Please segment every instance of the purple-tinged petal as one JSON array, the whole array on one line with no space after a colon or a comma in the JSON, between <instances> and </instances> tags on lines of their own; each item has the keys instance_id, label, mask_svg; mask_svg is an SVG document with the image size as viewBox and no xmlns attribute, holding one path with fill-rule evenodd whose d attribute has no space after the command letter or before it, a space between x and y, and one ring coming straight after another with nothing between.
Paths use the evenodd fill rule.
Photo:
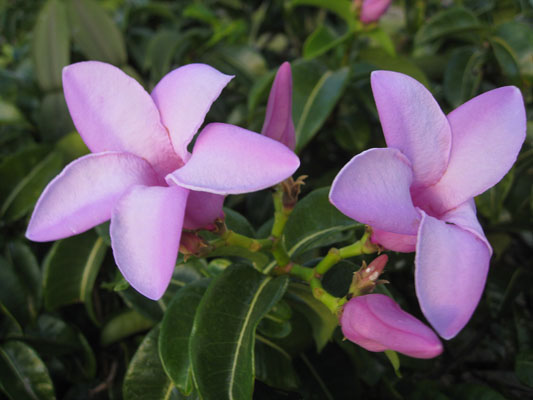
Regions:
<instances>
[{"instance_id":1,"label":"purple-tinged petal","mask_svg":"<svg viewBox=\"0 0 533 400\"><path fill-rule=\"evenodd\" d=\"M393 350L412 357L421 358L432 358L441 354L443 349L440 341L433 331L420 321L400 308L394 300L382 294L371 294L353 298L345 304L340 321L344 337L370 351L376 351Z\"/></svg>"},{"instance_id":2,"label":"purple-tinged petal","mask_svg":"<svg viewBox=\"0 0 533 400\"><path fill-rule=\"evenodd\" d=\"M422 310L427 319L437 332L445 339L451 339L465 326L473 313L481 297L488 271L491 251L486 242L476 234L459 226L439 220L423 213L423 217L419 230L415 261L415 283L417 296Z\"/></svg>"},{"instance_id":3,"label":"purple-tinged petal","mask_svg":"<svg viewBox=\"0 0 533 400\"><path fill-rule=\"evenodd\" d=\"M158 300L164 293L170 281L175 266L180 240L188 190L176 186L168 187L157 187L135 186L120 198L112 214L110 230L113 252L116 263L124 277L138 292L151 299Z\"/></svg>"},{"instance_id":4,"label":"purple-tinged petal","mask_svg":"<svg viewBox=\"0 0 533 400\"><path fill-rule=\"evenodd\" d=\"M212 123L205 127L199 135L194 147L192 156L185 166L175 171L167 176L167 181L192 190L203 191L216 194L237 194L251 192L270 187L292 175L299 166L299 159L292 151L282 144L276 141L245 129L233 125L218 123Z\"/></svg>"},{"instance_id":5,"label":"purple-tinged petal","mask_svg":"<svg viewBox=\"0 0 533 400\"><path fill-rule=\"evenodd\" d=\"M371 226L376 229L394 233L413 235L417 232L420 217L411 200L409 189L412 182L412 170L408 159L398 149L384 148L374 148L366 151L356 156L345 165L334 180L329 196L331 203L343 213L353 219Z\"/></svg>"},{"instance_id":6,"label":"purple-tinged petal","mask_svg":"<svg viewBox=\"0 0 533 400\"><path fill-rule=\"evenodd\" d=\"M139 83L119 69L109 64L93 61L71 64L63 69L63 84L65 97L73 122L84 141L92 152L119 151L132 153L149 161L159 174L165 175L183 164L173 150L167 131L161 123L159 112L150 96Z\"/></svg>"},{"instance_id":7,"label":"purple-tinged petal","mask_svg":"<svg viewBox=\"0 0 533 400\"><path fill-rule=\"evenodd\" d=\"M223 208L224 196L205 192L190 191L187 202L184 223L184 228L193 230L198 229L205 228L213 224L216 219L224 216L222 208Z\"/></svg>"},{"instance_id":8,"label":"purple-tinged petal","mask_svg":"<svg viewBox=\"0 0 533 400\"><path fill-rule=\"evenodd\" d=\"M360 17L361 22L365 23L369 23L373 22L378 21L381 16L386 12L392 1L393 0L364 0L362 5Z\"/></svg>"},{"instance_id":9,"label":"purple-tinged petal","mask_svg":"<svg viewBox=\"0 0 533 400\"><path fill-rule=\"evenodd\" d=\"M513 165L515 161L526 136L526 115L522 96L520 90L515 87L508 86L492 90L476 97L459 107L447 116L452 129L453 143L447 170L439 182L423 191L419 197L419 202L424 204L436 214L445 212L482 193L500 181Z\"/></svg>"},{"instance_id":10,"label":"purple-tinged petal","mask_svg":"<svg viewBox=\"0 0 533 400\"><path fill-rule=\"evenodd\" d=\"M443 174L447 166L451 145L451 132L449 124L444 114L430 92L421 83L410 77L400 73L388 71L374 71L371 75L372 88L385 138L388 146L402 151L411 162L414 175L413 188L428 186L437 182Z\"/></svg>"},{"instance_id":11,"label":"purple-tinged petal","mask_svg":"<svg viewBox=\"0 0 533 400\"><path fill-rule=\"evenodd\" d=\"M275 77L269 97L267 106L265 119L261 133L266 136L278 141L282 143L294 151L295 145L295 130L292 115L292 78L290 64L285 61L280 67Z\"/></svg>"},{"instance_id":12,"label":"purple-tinged petal","mask_svg":"<svg viewBox=\"0 0 533 400\"><path fill-rule=\"evenodd\" d=\"M109 219L116 202L124 192L132 186L137 184L150 185L161 183L160 179L147 161L128 153L107 152L86 155L67 165L63 171L48 184L37 203L30 221L26 234L29 239L35 241L51 241L79 234Z\"/></svg>"},{"instance_id":13,"label":"purple-tinged petal","mask_svg":"<svg viewBox=\"0 0 533 400\"><path fill-rule=\"evenodd\" d=\"M380 245L386 249L398 252L402 252L407 253L415 251L416 247L417 237L416 235L406 235L393 233L373 228L372 231L371 241L375 243Z\"/></svg>"},{"instance_id":14,"label":"purple-tinged petal","mask_svg":"<svg viewBox=\"0 0 533 400\"><path fill-rule=\"evenodd\" d=\"M169 73L156 85L151 95L161 114L161 120L169 132L175 152L186 162L190 156L187 146L202 124L206 115L212 104L218 97L223 89L233 77L222 73L208 65L202 64L190 64L181 67Z\"/></svg>"}]
</instances>

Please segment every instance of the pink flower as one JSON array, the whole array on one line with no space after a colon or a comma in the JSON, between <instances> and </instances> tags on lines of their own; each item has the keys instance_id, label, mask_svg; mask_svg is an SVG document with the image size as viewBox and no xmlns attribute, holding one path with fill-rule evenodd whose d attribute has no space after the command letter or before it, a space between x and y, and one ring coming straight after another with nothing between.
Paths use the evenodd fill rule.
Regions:
<instances>
[{"instance_id":1,"label":"pink flower","mask_svg":"<svg viewBox=\"0 0 533 400\"><path fill-rule=\"evenodd\" d=\"M29 239L37 241L56 240L83 232L111 218L110 230L115 261L127 281L142 294L152 299L160 298L168 285L175 265L182 228L197 229L212 223L221 214L224 195L251 192L271 186L291 175L299 165L299 161L292 151L278 142L238 127L219 123L209 124L200 132L191 155L187 147L201 125L211 105L231 78L206 65L192 64L176 69L164 77L150 95L133 79L114 66L98 62L82 62L63 68L63 83L66 101L78 131L93 154L82 157L69 164L46 188L37 203L26 234Z\"/></svg>"},{"instance_id":2,"label":"pink flower","mask_svg":"<svg viewBox=\"0 0 533 400\"><path fill-rule=\"evenodd\" d=\"M353 298L345 304L340 322L344 336L351 341L370 351L377 352L388 350L393 350L415 358L433 358L442 353L443 349L440 341L433 331L416 318L402 310L391 298L381 294L369 294Z\"/></svg>"},{"instance_id":3,"label":"pink flower","mask_svg":"<svg viewBox=\"0 0 533 400\"><path fill-rule=\"evenodd\" d=\"M362 5L360 0L355 0L355 3L360 4L361 6L360 18L361 22L365 23L369 23L378 21L382 15L386 12L392 1L393 0L362 0Z\"/></svg>"},{"instance_id":4,"label":"pink flower","mask_svg":"<svg viewBox=\"0 0 533 400\"><path fill-rule=\"evenodd\" d=\"M337 175L330 193L330 201L344 214L373 228L372 240L391 250L406 252L416 251L415 283L417 295L423 313L438 333L446 339L454 337L469 320L480 299L485 283L492 250L477 219L473 198L499 182L514 163L525 138L526 126L525 109L520 91L514 87L504 87L487 92L467 102L446 116L430 93L422 84L403 74L387 71L374 71L371 78L372 88L388 148L370 149L354 157Z\"/></svg>"},{"instance_id":5,"label":"pink flower","mask_svg":"<svg viewBox=\"0 0 533 400\"><path fill-rule=\"evenodd\" d=\"M292 78L290 64L285 61L280 67L275 77L269 96L264 124L263 123L262 134L278 141L284 144L288 147L294 150L295 146L295 130L292 115Z\"/></svg>"}]
</instances>

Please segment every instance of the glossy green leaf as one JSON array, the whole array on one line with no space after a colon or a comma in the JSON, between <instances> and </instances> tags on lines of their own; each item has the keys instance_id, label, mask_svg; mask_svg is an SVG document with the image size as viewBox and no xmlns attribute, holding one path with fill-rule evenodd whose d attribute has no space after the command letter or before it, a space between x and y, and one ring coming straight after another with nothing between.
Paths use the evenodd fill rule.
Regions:
<instances>
[{"instance_id":1,"label":"glossy green leaf","mask_svg":"<svg viewBox=\"0 0 533 400\"><path fill-rule=\"evenodd\" d=\"M162 30L153 35L147 47L144 68L150 70L152 82L157 82L166 74L171 70L172 59L179 58L180 54L184 49L185 42L185 37L172 30Z\"/></svg>"},{"instance_id":2,"label":"glossy green leaf","mask_svg":"<svg viewBox=\"0 0 533 400\"><path fill-rule=\"evenodd\" d=\"M516 375L521 382L530 387L533 387L533 351L532 350L528 351L524 351L518 354L515 361L515 371Z\"/></svg>"},{"instance_id":3,"label":"glossy green leaf","mask_svg":"<svg viewBox=\"0 0 533 400\"><path fill-rule=\"evenodd\" d=\"M308 249L315 247L324 246L331 243L338 238L337 233L363 225L358 223L341 213L328 200L329 188L319 188L310 193L297 203L287 222L284 232L285 243L291 255L297 255Z\"/></svg>"},{"instance_id":4,"label":"glossy green leaf","mask_svg":"<svg viewBox=\"0 0 533 400\"><path fill-rule=\"evenodd\" d=\"M455 34L475 31L481 29L481 24L475 15L467 9L460 7L454 7L440 11L431 17L418 31L415 36L415 43L421 44Z\"/></svg>"},{"instance_id":5,"label":"glossy green leaf","mask_svg":"<svg viewBox=\"0 0 533 400\"><path fill-rule=\"evenodd\" d=\"M177 293L169 305L162 320L159 338L159 356L165 371L177 388L186 395L190 394L193 389L192 373L190 364L189 351L189 341L197 308L210 282L208 279L202 279L194 282L186 286Z\"/></svg>"},{"instance_id":6,"label":"glossy green leaf","mask_svg":"<svg viewBox=\"0 0 533 400\"><path fill-rule=\"evenodd\" d=\"M390 56L395 57L397 56L395 45L391 37L388 32L383 29L378 27L362 34L367 36L380 47L387 52Z\"/></svg>"},{"instance_id":7,"label":"glossy green leaf","mask_svg":"<svg viewBox=\"0 0 533 400\"><path fill-rule=\"evenodd\" d=\"M117 315L110 320L103 326L100 337L100 343L105 346L115 343L129 336L148 330L154 326L154 321L145 317L134 310L127 310Z\"/></svg>"},{"instance_id":8,"label":"glossy green leaf","mask_svg":"<svg viewBox=\"0 0 533 400\"><path fill-rule=\"evenodd\" d=\"M251 261L254 266L259 269L267 264L269 260L268 256L265 253L256 251L255 252L242 247L236 246L225 246L217 249L209 253L209 257L237 257L245 259Z\"/></svg>"},{"instance_id":9,"label":"glossy green leaf","mask_svg":"<svg viewBox=\"0 0 533 400\"><path fill-rule=\"evenodd\" d=\"M301 114L295 121L296 152L299 152L314 136L323 125L343 93L348 81L349 73L349 69L345 67L337 71L328 71L324 74L321 77L312 88L309 93Z\"/></svg>"},{"instance_id":10,"label":"glossy green leaf","mask_svg":"<svg viewBox=\"0 0 533 400\"><path fill-rule=\"evenodd\" d=\"M397 352L396 352L392 350L385 350L384 352L386 356L389 360L398 378L402 377L400 370L400 360Z\"/></svg>"},{"instance_id":11,"label":"glossy green leaf","mask_svg":"<svg viewBox=\"0 0 533 400\"><path fill-rule=\"evenodd\" d=\"M313 337L318 351L320 352L331 338L335 329L338 325L337 317L321 302L314 298L308 286L294 283L289 286L287 301L289 301L292 307L301 312L307 319L311 325Z\"/></svg>"},{"instance_id":12,"label":"glossy green leaf","mask_svg":"<svg viewBox=\"0 0 533 400\"><path fill-rule=\"evenodd\" d=\"M305 6L313 6L321 8L326 9L336 14L340 18L345 20L349 27L354 27L360 24L355 18L354 14L351 8L351 4L349 1L341 0L293 0L289 2L289 5L294 6L304 5Z\"/></svg>"},{"instance_id":13,"label":"glossy green leaf","mask_svg":"<svg viewBox=\"0 0 533 400\"><path fill-rule=\"evenodd\" d=\"M45 187L53 177L59 173L62 165L62 156L57 152L52 152L45 157L38 163L14 186L9 194L5 199L0 209L0 216L7 221L14 221L26 215L33 207Z\"/></svg>"},{"instance_id":14,"label":"glossy green leaf","mask_svg":"<svg viewBox=\"0 0 533 400\"><path fill-rule=\"evenodd\" d=\"M166 374L161 364L158 354L158 347L159 325L147 334L134 355L129 365L124 378L123 387L123 396L124 400L177 400L181 398L178 391L174 386Z\"/></svg>"},{"instance_id":15,"label":"glossy green leaf","mask_svg":"<svg viewBox=\"0 0 533 400\"><path fill-rule=\"evenodd\" d=\"M516 57L521 74L530 80L533 79L533 48L531 44L533 41L533 29L529 23L517 21L510 21L498 26L495 31L495 35L501 38L510 48Z\"/></svg>"},{"instance_id":16,"label":"glossy green leaf","mask_svg":"<svg viewBox=\"0 0 533 400\"><path fill-rule=\"evenodd\" d=\"M280 298L286 290L287 282L286 277L274 278L263 275L247 265L233 265L216 278L209 287L198 308L193 327L190 345L190 355L194 378L200 395L204 400L215 399L248 399L252 397L254 377L254 362L253 357L255 330L259 321Z\"/></svg>"},{"instance_id":17,"label":"glossy green leaf","mask_svg":"<svg viewBox=\"0 0 533 400\"><path fill-rule=\"evenodd\" d=\"M54 389L52 381L45 365L36 352L30 347L22 342L14 341L9 341L0 345L0 387L11 399L22 400L50 400L55 399Z\"/></svg>"},{"instance_id":18,"label":"glossy green leaf","mask_svg":"<svg viewBox=\"0 0 533 400\"><path fill-rule=\"evenodd\" d=\"M83 53L88 59L106 62L119 66L125 65L127 59L126 48L122 34L112 19L102 7L95 0L68 0L67 5L69 23L73 40Z\"/></svg>"},{"instance_id":19,"label":"glossy green leaf","mask_svg":"<svg viewBox=\"0 0 533 400\"><path fill-rule=\"evenodd\" d=\"M270 386L284 389L293 390L297 389L299 384L299 378L293 366L291 357L283 348L272 342L257 335L255 346L255 355L254 360L255 364L256 378Z\"/></svg>"},{"instance_id":20,"label":"glossy green leaf","mask_svg":"<svg viewBox=\"0 0 533 400\"><path fill-rule=\"evenodd\" d=\"M97 319L92 308L92 294L94 283L107 249L107 245L92 230L80 235L61 240L55 243L45 259L43 269L43 292L46 309L53 310L62 306L82 301L91 317L96 323Z\"/></svg>"},{"instance_id":21,"label":"glossy green leaf","mask_svg":"<svg viewBox=\"0 0 533 400\"><path fill-rule=\"evenodd\" d=\"M228 208L224 208L225 222L228 228L236 232L249 237L255 237L254 229L249 221L241 214L233 210Z\"/></svg>"},{"instance_id":22,"label":"glossy green leaf","mask_svg":"<svg viewBox=\"0 0 533 400\"><path fill-rule=\"evenodd\" d=\"M335 34L331 29L324 25L319 25L316 29L306 40L303 47L303 56L305 59L309 59L317 57L340 44L347 36L340 37ZM348 36L354 34L348 32Z\"/></svg>"},{"instance_id":23,"label":"glossy green leaf","mask_svg":"<svg viewBox=\"0 0 533 400\"><path fill-rule=\"evenodd\" d=\"M466 47L457 49L453 52L445 70L444 81L444 94L447 101L455 108L462 104L476 95L482 78L482 67L485 61L485 53L477 48Z\"/></svg>"},{"instance_id":24,"label":"glossy green leaf","mask_svg":"<svg viewBox=\"0 0 533 400\"><path fill-rule=\"evenodd\" d=\"M55 142L66 134L71 132L75 129L65 100L63 92L54 92L50 93L47 93L43 98L40 105L38 117L39 134L43 141L50 142Z\"/></svg>"},{"instance_id":25,"label":"glossy green leaf","mask_svg":"<svg viewBox=\"0 0 533 400\"><path fill-rule=\"evenodd\" d=\"M47 0L40 12L33 32L32 53L37 81L41 89L46 91L56 89L62 88L62 68L70 63L70 39L68 27L66 8L64 3L59 0Z\"/></svg>"},{"instance_id":26,"label":"glossy green leaf","mask_svg":"<svg viewBox=\"0 0 533 400\"><path fill-rule=\"evenodd\" d=\"M513 81L517 81L519 77L520 73L519 63L516 55L514 51L507 42L503 39L499 37L492 37L490 43L495 57L501 69L503 74Z\"/></svg>"},{"instance_id":27,"label":"glossy green leaf","mask_svg":"<svg viewBox=\"0 0 533 400\"><path fill-rule=\"evenodd\" d=\"M22 335L23 331L22 327L20 324L8 309L7 309L0 300L0 337L6 339L13 337L13 336L18 337Z\"/></svg>"}]
</instances>

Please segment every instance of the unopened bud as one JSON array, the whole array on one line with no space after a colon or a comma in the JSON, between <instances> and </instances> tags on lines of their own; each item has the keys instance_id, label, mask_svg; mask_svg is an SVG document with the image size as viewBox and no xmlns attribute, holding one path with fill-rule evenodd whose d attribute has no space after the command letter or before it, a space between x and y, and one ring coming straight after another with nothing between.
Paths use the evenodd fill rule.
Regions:
<instances>
[{"instance_id":1,"label":"unopened bud","mask_svg":"<svg viewBox=\"0 0 533 400\"><path fill-rule=\"evenodd\" d=\"M382 274L388 260L388 256L383 254L374 259L368 266L364 261L362 266L354 275L350 289L350 293L359 295L371 293L373 291L377 284L386 282L378 279L381 274Z\"/></svg>"},{"instance_id":2,"label":"unopened bud","mask_svg":"<svg viewBox=\"0 0 533 400\"><path fill-rule=\"evenodd\" d=\"M305 183L304 181L307 177L307 175L302 175L295 180L291 177L290 177L282 182L281 183L283 191L283 207L289 209L295 208L294 207L297 202L299 194L300 194L301 188Z\"/></svg>"},{"instance_id":3,"label":"unopened bud","mask_svg":"<svg viewBox=\"0 0 533 400\"><path fill-rule=\"evenodd\" d=\"M179 252L183 254L185 257L192 256L199 256L208 246L204 240L200 236L193 232L184 231L181 236L180 243Z\"/></svg>"}]
</instances>

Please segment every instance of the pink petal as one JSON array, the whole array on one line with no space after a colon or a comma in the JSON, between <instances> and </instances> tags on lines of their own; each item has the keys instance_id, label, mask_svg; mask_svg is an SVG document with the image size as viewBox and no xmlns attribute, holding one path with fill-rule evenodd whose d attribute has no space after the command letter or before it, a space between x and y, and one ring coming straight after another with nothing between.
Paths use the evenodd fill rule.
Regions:
<instances>
[{"instance_id":1,"label":"pink petal","mask_svg":"<svg viewBox=\"0 0 533 400\"><path fill-rule=\"evenodd\" d=\"M76 128L91 151L98 152L113 150L132 153L149 161L157 172L164 175L180 166L182 162L173 151L166 129L161 123L159 113L150 96L139 83L112 65L94 61L71 64L63 69L63 84L66 101Z\"/></svg>"},{"instance_id":2,"label":"pink petal","mask_svg":"<svg viewBox=\"0 0 533 400\"><path fill-rule=\"evenodd\" d=\"M415 274L415 282L417 295L422 311L435 330L445 339L451 339L465 326L473 313L481 297L487 276L491 251L486 242L477 235L469 230L423 214L423 218L420 226L415 261L416 265Z\"/></svg>"},{"instance_id":3,"label":"pink petal","mask_svg":"<svg viewBox=\"0 0 533 400\"><path fill-rule=\"evenodd\" d=\"M48 184L37 203L30 221L26 234L29 239L35 241L51 241L79 234L109 219L114 205L121 195L130 187L137 184L152 185L160 183L159 178L148 162L136 156L127 153L108 152L86 155L67 165L63 171Z\"/></svg>"},{"instance_id":4,"label":"pink petal","mask_svg":"<svg viewBox=\"0 0 533 400\"><path fill-rule=\"evenodd\" d=\"M119 200L112 214L110 230L113 251L115 260L119 269L127 281L139 292L150 299L157 300L163 295L170 281L176 262L188 192L188 190L178 187L156 187L134 186Z\"/></svg>"},{"instance_id":5,"label":"pink petal","mask_svg":"<svg viewBox=\"0 0 533 400\"><path fill-rule=\"evenodd\" d=\"M222 209L225 196L204 192L190 191L187 202L184 223L184 228L193 230L198 229L205 228L213 224L217 218L223 218L224 215Z\"/></svg>"},{"instance_id":6,"label":"pink petal","mask_svg":"<svg viewBox=\"0 0 533 400\"><path fill-rule=\"evenodd\" d=\"M386 12L392 0L364 0L362 6L360 17L361 22L368 23L378 21L381 16Z\"/></svg>"},{"instance_id":7,"label":"pink petal","mask_svg":"<svg viewBox=\"0 0 533 400\"><path fill-rule=\"evenodd\" d=\"M292 78L290 64L285 61L280 67L277 73L269 96L264 124L261 133L266 136L278 141L284 144L293 150L295 146L295 130L292 115Z\"/></svg>"},{"instance_id":8,"label":"pink petal","mask_svg":"<svg viewBox=\"0 0 533 400\"><path fill-rule=\"evenodd\" d=\"M410 77L400 73L388 71L374 71L371 75L372 88L386 140L388 146L401 150L411 162L414 176L413 187L418 187L431 185L439 180L446 169L451 145L451 133L448 121L430 92L422 84Z\"/></svg>"},{"instance_id":9,"label":"pink petal","mask_svg":"<svg viewBox=\"0 0 533 400\"><path fill-rule=\"evenodd\" d=\"M152 93L152 97L160 112L163 124L168 128L175 152L186 162L190 156L187 150L187 146L202 124L206 115L212 104L218 97L223 89L233 77L222 73L206 64L190 64L181 67L169 73L157 84Z\"/></svg>"},{"instance_id":10,"label":"pink petal","mask_svg":"<svg viewBox=\"0 0 533 400\"><path fill-rule=\"evenodd\" d=\"M412 182L412 171L409 161L399 150L388 148L374 148L366 151L356 156L344 166L333 182L329 197L331 202L343 213L353 219L371 226L372 228L393 233L413 235L417 232L420 217L411 200L409 189Z\"/></svg>"},{"instance_id":11,"label":"pink petal","mask_svg":"<svg viewBox=\"0 0 533 400\"><path fill-rule=\"evenodd\" d=\"M415 251L416 247L417 237L416 235L407 235L399 234L388 232L373 228L371 239L373 243L376 243L382 246L386 249L398 252L403 252L407 253Z\"/></svg>"},{"instance_id":12,"label":"pink petal","mask_svg":"<svg viewBox=\"0 0 533 400\"><path fill-rule=\"evenodd\" d=\"M447 170L438 183L424 191L419 201L424 203L436 213L441 213L453 208L473 197L482 193L500 181L513 165L516 159L526 135L526 118L523 100L520 90L515 87L508 86L493 90L476 97L459 107L448 115L453 135L453 145Z\"/></svg>"},{"instance_id":13,"label":"pink petal","mask_svg":"<svg viewBox=\"0 0 533 400\"><path fill-rule=\"evenodd\" d=\"M345 304L340 321L343 333L347 339L370 351L394 350L412 357L421 358L432 358L441 354L443 349L440 341L433 331L416 318L402 310L394 300L382 294L371 294L353 298Z\"/></svg>"},{"instance_id":14,"label":"pink petal","mask_svg":"<svg viewBox=\"0 0 533 400\"><path fill-rule=\"evenodd\" d=\"M185 166L167 176L167 181L189 189L225 195L251 192L270 187L289 177L299 167L299 159L292 151L279 142L239 127L227 124L215 123L207 125L200 134L195 144L192 156Z\"/></svg>"}]
</instances>

